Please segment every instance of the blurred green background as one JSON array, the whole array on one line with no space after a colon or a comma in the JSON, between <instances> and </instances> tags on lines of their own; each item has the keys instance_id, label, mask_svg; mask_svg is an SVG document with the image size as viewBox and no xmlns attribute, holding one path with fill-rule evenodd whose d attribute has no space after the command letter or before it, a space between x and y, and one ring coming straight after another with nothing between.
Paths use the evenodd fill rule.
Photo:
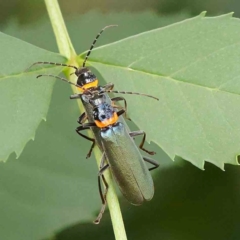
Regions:
<instances>
[{"instance_id":1,"label":"blurred green background","mask_svg":"<svg viewBox=\"0 0 240 240\"><path fill-rule=\"evenodd\" d=\"M49 239L53 236L60 240L91 239L114 239L108 211L105 215L100 225L96 226L91 223L100 208L100 201L97 188L97 169L94 159L84 160L89 144L75 134L74 130L77 125L76 121L79 114L76 103L69 100L70 88L62 82L56 82L50 107L46 122L42 122L36 133L35 141L30 141L27 145L19 159L15 160L15 154L11 155L7 163L0 163L0 239L6 240L25 239ZM227 165L225 173L211 164L206 164L204 172L178 158L174 163L152 142L148 148L154 149L158 153L155 157L161 164L160 168L153 173L156 192L153 200L140 207L135 207L127 203L125 199L120 198L128 239L197 240L205 239L232 240L239 239L240 233L239 221L240 207L240 168ZM240 2L236 0L206 0L200 1L180 0L152 0L146 1L126 0L79 1L75 0L63 1L59 1L73 45L78 53L88 49L95 36L103 26L111 24L119 24L119 28L106 31L99 41L97 46L108 43L145 31L163 26L197 15L202 11L206 10L209 16L235 11L235 17L240 17ZM57 48L52 30L45 8L44 2L37 0L0 0L0 29L5 33L50 51L57 52ZM137 128L132 124L130 128Z\"/></svg>"}]
</instances>

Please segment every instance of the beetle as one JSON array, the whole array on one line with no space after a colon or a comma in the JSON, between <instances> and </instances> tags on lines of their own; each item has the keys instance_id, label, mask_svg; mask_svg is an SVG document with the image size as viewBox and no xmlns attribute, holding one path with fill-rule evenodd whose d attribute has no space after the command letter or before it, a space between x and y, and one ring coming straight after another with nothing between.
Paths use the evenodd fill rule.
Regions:
<instances>
[{"instance_id":1,"label":"beetle","mask_svg":"<svg viewBox=\"0 0 240 240\"><path fill-rule=\"evenodd\" d=\"M94 223L99 224L106 206L106 197L108 189L108 185L103 174L106 169L110 168L116 182L125 198L133 205L140 205L145 201L150 201L154 194L154 187L152 178L149 172L150 171L158 167L159 165L155 160L141 155L139 148L151 155L156 154L154 152L146 150L143 146L145 141L146 134L143 130L130 132L120 120L119 122L119 117L125 112L124 108L118 111L106 101L106 95L97 93L93 97L91 92L89 102L93 108L93 116L94 122L84 123L85 119L85 112L80 116L79 121L82 125L78 127L79 133L83 138L88 137L80 132L84 130L95 127L99 129L99 135L103 151L103 156L101 160L98 178L99 189L102 200L102 207L100 212ZM138 149L133 139L134 136L144 135ZM103 195L101 188L100 180L101 176L106 189ZM153 166L149 170L144 162L151 163Z\"/></svg>"},{"instance_id":2,"label":"beetle","mask_svg":"<svg viewBox=\"0 0 240 240\"><path fill-rule=\"evenodd\" d=\"M74 94L70 96L70 99L75 99L80 98L85 108L86 112L79 117L78 122L81 125L87 118L90 123L95 121L93 107L97 107L98 103L108 106L108 109L112 111L115 117L117 113L115 109L120 108L116 105L112 106L112 102L120 101L124 101L124 109L118 112L116 125L110 129L117 129L117 125L122 127L119 129L123 136L125 135L125 140L129 142L129 146L133 146L133 148L128 150L130 154L134 152L135 162L137 158L140 163L140 170L142 167L142 173L147 171L142 162L144 160L156 165L149 170L155 169L158 165L155 161L145 157L140 157L141 155L132 139L132 137L139 135L144 135L140 148L150 154L154 154L143 147L146 135L143 131L131 132L130 131L126 123L122 117L122 113L126 115L127 102L123 97L110 98L106 93L108 92L134 94L142 95L156 99L158 99L150 95L140 93L116 91L113 91L114 86L111 82L103 86L98 86L98 80L94 73L91 72L89 68L85 67L86 62L97 40L104 30L109 27L116 26L114 25L110 25L102 29L96 37L85 57L82 67L78 68L75 66L66 64L49 62L37 62L32 64L28 69L37 64L49 64L74 68L75 70L74 74L77 76L77 80L76 84L64 78L48 74L42 74L37 76L37 78L45 76L54 77L73 85L77 87L82 94ZM101 162L101 168L99 172L98 181L100 194L102 201L102 208L95 222L97 224L99 223L106 205L106 195L108 186L103 174L104 170L110 166L108 165L104 166L105 158L112 157L109 161L117 159L109 153L106 156L106 148L107 144L103 141L101 134L103 129L95 126L97 125L84 125L79 127L75 130L78 134L88 140L92 141L92 144L86 158L90 157L96 142L101 151L104 152L104 156ZM90 127L94 134L94 138L91 138L81 133L81 131L86 129ZM148 180L152 192L149 196L145 196L144 200L150 200L154 193L152 181ZM101 177L106 188L105 194L102 194L101 188L100 179ZM133 204L138 205L142 204L143 200L136 202L127 197L126 198ZM152 179L150 174L146 174L147 179ZM124 142L122 138L119 138L120 142ZM115 150L116 145L111 145ZM138 192L138 197L141 198L139 194ZM122 189L123 194L124 196L124 191ZM115 168L117 172L117 167Z\"/></svg>"}]
</instances>

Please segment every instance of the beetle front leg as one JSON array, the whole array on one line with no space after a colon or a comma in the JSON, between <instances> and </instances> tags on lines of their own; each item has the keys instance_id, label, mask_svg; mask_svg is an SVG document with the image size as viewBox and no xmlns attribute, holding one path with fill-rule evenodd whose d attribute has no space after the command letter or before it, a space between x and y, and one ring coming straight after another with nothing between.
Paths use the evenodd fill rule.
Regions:
<instances>
[{"instance_id":1,"label":"beetle front leg","mask_svg":"<svg viewBox=\"0 0 240 240\"><path fill-rule=\"evenodd\" d=\"M114 108L118 108L126 110L125 111L124 115L126 119L130 120L131 122L131 120L127 115L127 103L125 98L121 97L115 97L111 99L111 101L116 102L120 101L124 101L124 108L120 106L118 106L113 103L112 105Z\"/></svg>"}]
</instances>

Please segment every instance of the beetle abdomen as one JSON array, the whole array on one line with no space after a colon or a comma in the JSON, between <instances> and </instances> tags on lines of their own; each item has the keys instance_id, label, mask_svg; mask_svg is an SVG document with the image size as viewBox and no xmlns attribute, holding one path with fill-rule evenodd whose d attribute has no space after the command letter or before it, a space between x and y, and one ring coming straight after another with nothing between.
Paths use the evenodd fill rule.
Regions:
<instances>
[{"instance_id":1,"label":"beetle abdomen","mask_svg":"<svg viewBox=\"0 0 240 240\"><path fill-rule=\"evenodd\" d=\"M106 154L107 160L109 164L115 179L118 184L120 189L122 193L129 202L135 205L140 205L146 200L148 201L152 199L154 192L153 182L151 176L139 150L132 139L122 123L118 122L117 124L107 129L101 131L101 136L104 150Z\"/></svg>"}]
</instances>

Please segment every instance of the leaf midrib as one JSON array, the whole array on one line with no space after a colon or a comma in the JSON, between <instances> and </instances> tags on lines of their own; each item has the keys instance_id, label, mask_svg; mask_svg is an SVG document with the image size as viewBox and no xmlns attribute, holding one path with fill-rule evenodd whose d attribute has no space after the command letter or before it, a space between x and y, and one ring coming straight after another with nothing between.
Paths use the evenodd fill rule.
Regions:
<instances>
[{"instance_id":1,"label":"leaf midrib","mask_svg":"<svg viewBox=\"0 0 240 240\"><path fill-rule=\"evenodd\" d=\"M162 78L167 79L178 84L180 83L192 86L203 88L209 91L213 92L213 91L217 92L221 92L235 95L240 96L240 94L238 93L233 92L224 90L217 88L211 88L200 84L194 83L189 82L182 79L174 78L168 75L162 75L155 73L151 72L147 72L142 70L135 69L122 66L96 61L89 61L89 63L94 63L101 64L105 66L118 68L122 69L126 71L130 71L137 72L137 73L149 75L154 77L158 77Z\"/></svg>"},{"instance_id":2,"label":"leaf midrib","mask_svg":"<svg viewBox=\"0 0 240 240\"><path fill-rule=\"evenodd\" d=\"M52 69L61 68L61 66L57 66L55 67L45 67L37 70L25 72L23 71L18 73L7 75L1 75L0 77L0 81L3 80L10 78L15 78L26 75L33 75L34 73L38 74L36 73L40 73L42 72L47 70L45 69ZM61 72L61 70L58 71Z\"/></svg>"}]
</instances>

